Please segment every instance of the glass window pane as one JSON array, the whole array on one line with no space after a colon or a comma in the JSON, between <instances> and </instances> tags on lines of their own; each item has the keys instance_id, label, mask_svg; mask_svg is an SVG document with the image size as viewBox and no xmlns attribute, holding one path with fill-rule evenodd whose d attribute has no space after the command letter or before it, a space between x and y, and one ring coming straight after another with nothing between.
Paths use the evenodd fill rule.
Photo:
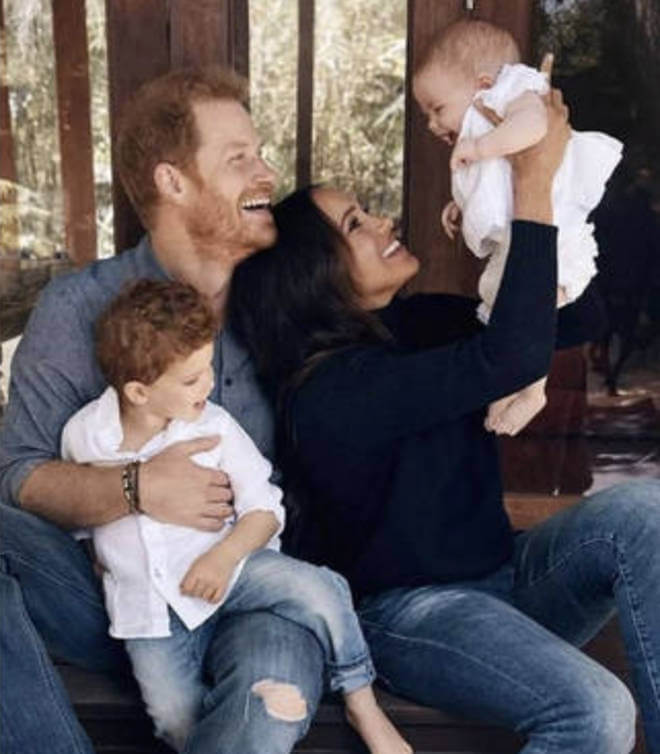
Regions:
<instances>
[{"instance_id":1,"label":"glass window pane","mask_svg":"<svg viewBox=\"0 0 660 754\"><path fill-rule=\"evenodd\" d=\"M406 44L406 0L362 0L357 3L352 0L319 0L316 5L315 38L313 181L328 181L352 190L375 211L400 216L402 195Z\"/></svg>"},{"instance_id":2,"label":"glass window pane","mask_svg":"<svg viewBox=\"0 0 660 754\"><path fill-rule=\"evenodd\" d=\"M250 44L250 106L256 127L263 142L263 155L278 173L278 197L290 192L295 187L297 54L298 36L298 5L296 0L250 0L249 6Z\"/></svg>"}]
</instances>

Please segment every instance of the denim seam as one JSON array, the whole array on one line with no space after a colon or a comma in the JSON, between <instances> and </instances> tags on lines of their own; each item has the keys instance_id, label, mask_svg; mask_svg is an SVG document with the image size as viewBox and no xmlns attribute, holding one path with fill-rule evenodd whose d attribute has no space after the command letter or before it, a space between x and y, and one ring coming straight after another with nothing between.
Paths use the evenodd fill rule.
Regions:
<instances>
[{"instance_id":1,"label":"denim seam","mask_svg":"<svg viewBox=\"0 0 660 754\"><path fill-rule=\"evenodd\" d=\"M515 588L523 591L528 588L540 583L548 578L552 573L566 564L575 554L579 550L586 546L593 544L606 544L611 546L616 552L616 546L613 536L606 537L604 536L597 537L581 541L570 552L565 553L563 557L544 570L543 574L537 578L531 581L523 587L519 587L514 584Z\"/></svg>"},{"instance_id":2,"label":"denim seam","mask_svg":"<svg viewBox=\"0 0 660 754\"><path fill-rule=\"evenodd\" d=\"M523 689L536 698L542 701L543 697L535 692L535 690L519 682L502 671L491 666L489 666L470 655L435 640L414 637L398 634L382 628L379 624L375 624L368 621L364 621L365 624L370 626L380 633L395 639L416 644L436 646L441 647L447 651L461 656L466 658L478 665L483 667L487 667L492 670L497 674L510 681L515 685Z\"/></svg>"},{"instance_id":3,"label":"denim seam","mask_svg":"<svg viewBox=\"0 0 660 754\"><path fill-rule=\"evenodd\" d=\"M12 558L17 562L19 562L29 569L38 572L43 578L77 593L89 604L99 608L102 605L98 599L91 599L89 595L86 591L80 589L71 582L64 580L53 578L53 575L46 570L36 567L32 561L26 559L20 554L12 550L7 550L2 553L2 557ZM18 578L12 574L10 569L8 573L12 578Z\"/></svg>"},{"instance_id":4,"label":"denim seam","mask_svg":"<svg viewBox=\"0 0 660 754\"><path fill-rule=\"evenodd\" d=\"M448 647L440 642L428 639L424 639L402 635L384 629L378 624L365 620L364 619L363 623L370 626L376 631L393 638L408 642L426 645L442 646L446 650L463 657L467 657L470 661L482 667L487 667L496 674L508 680L515 686L525 690L531 696L541 701L544 700L542 696L536 693L534 689L530 688L498 669L491 666L487 666L472 656L459 651L453 647ZM552 731L547 731L547 742L552 748L545 747L545 752L552 751L555 747L554 741L557 735ZM386 678L388 684L396 694L396 685ZM524 730L519 730L514 728L515 732L526 734Z\"/></svg>"},{"instance_id":5,"label":"denim seam","mask_svg":"<svg viewBox=\"0 0 660 754\"><path fill-rule=\"evenodd\" d=\"M54 685L52 676L50 670L44 661L44 654L42 648L36 640L34 634L35 630L31 623L27 618L25 605L21 601L19 609L19 614L23 629L28 637L28 639L36 652L41 673L46 682L51 692L52 697L60 712L61 719L65 724L71 739L76 741L75 747L75 751L85 754L85 750L80 748L77 736L70 723L70 711L61 706L58 692ZM52 672L56 672L53 667Z\"/></svg>"},{"instance_id":6,"label":"denim seam","mask_svg":"<svg viewBox=\"0 0 660 754\"><path fill-rule=\"evenodd\" d=\"M641 617L638 613L639 600L633 587L633 581L630 577L630 574L624 552L615 544L615 550L625 586L626 599L630 608L631 620L637 636L642 653L645 667L647 668L650 682L656 702L660 697L657 679L658 675L658 671L653 660L653 653L648 651L648 643L646 625Z\"/></svg>"}]
</instances>

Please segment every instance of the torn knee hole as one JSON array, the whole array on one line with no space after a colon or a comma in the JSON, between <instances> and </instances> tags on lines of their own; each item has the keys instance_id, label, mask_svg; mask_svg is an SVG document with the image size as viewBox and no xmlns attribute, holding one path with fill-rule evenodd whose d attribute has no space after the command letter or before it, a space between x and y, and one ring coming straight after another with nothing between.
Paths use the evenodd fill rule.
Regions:
<instances>
[{"instance_id":1,"label":"torn knee hole","mask_svg":"<svg viewBox=\"0 0 660 754\"><path fill-rule=\"evenodd\" d=\"M253 684L251 688L252 693L261 698L268 714L272 717L287 722L299 722L307 717L307 704L299 689L295 685L287 683L274 681L273 679L264 679Z\"/></svg>"}]
</instances>

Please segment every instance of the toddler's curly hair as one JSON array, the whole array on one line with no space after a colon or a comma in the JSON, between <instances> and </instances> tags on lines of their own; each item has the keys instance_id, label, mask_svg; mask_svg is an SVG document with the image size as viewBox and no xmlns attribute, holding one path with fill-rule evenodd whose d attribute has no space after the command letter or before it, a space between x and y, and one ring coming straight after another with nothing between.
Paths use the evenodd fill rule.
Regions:
<instances>
[{"instance_id":1,"label":"toddler's curly hair","mask_svg":"<svg viewBox=\"0 0 660 754\"><path fill-rule=\"evenodd\" d=\"M100 367L108 382L120 393L127 382L135 380L147 385L156 381L174 361L188 356L214 339L218 326L217 320L204 296L190 285L173 281L159 281L143 279L126 285L96 322L96 352Z\"/></svg>"}]
</instances>

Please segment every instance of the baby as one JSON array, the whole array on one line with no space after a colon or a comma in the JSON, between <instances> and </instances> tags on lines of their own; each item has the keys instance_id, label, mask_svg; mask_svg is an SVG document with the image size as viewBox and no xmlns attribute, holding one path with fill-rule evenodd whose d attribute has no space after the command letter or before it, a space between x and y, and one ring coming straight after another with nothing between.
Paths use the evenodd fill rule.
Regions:
<instances>
[{"instance_id":1,"label":"baby","mask_svg":"<svg viewBox=\"0 0 660 754\"><path fill-rule=\"evenodd\" d=\"M434 40L414 75L413 90L416 101L427 118L429 131L453 147L450 162L453 200L442 211L443 228L452 239L460 226L466 244L478 258L489 258L479 282L480 304L477 315L487 323L505 266L513 208L510 164L504 157L535 144L544 137L547 129L545 106L541 98L549 89L546 74L521 64L517 44L508 32L478 19L454 23ZM606 182L620 159L623 144L603 133L573 133L553 186L554 223L558 226L558 307L577 299L596 272L597 246L587 216L601 199ZM500 433L515 435L544 407L545 403L545 378L490 405L485 427ZM500 118L497 127L480 111L482 105Z\"/></svg>"},{"instance_id":2,"label":"baby","mask_svg":"<svg viewBox=\"0 0 660 754\"><path fill-rule=\"evenodd\" d=\"M371 685L375 672L344 580L334 572L289 557L279 552L279 536L284 520L280 488L270 483L271 467L248 436L224 409L206 400L214 387L214 341L219 327L205 300L193 287L180 283L142 280L123 290L98 321L96 334L98 362L110 386L100 397L81 408L65 425L62 438L62 459L83 463L120 465L128 515L93 530L95 554L104 571L103 579L111 636L123 638L148 711L154 721L156 733L180 752L198 715L205 692L200 659L213 632L204 628L221 613L267 610L304 626L315 635L324 651L330 688L344 693L348 718L372 752L379 754L408 754L411 750L378 706ZM174 443L217 434L221 442L211 450L192 456L194 462L227 472L234 495L235 516L218 531L205 531L166 523L150 518L140 507L140 464Z\"/></svg>"}]
</instances>

